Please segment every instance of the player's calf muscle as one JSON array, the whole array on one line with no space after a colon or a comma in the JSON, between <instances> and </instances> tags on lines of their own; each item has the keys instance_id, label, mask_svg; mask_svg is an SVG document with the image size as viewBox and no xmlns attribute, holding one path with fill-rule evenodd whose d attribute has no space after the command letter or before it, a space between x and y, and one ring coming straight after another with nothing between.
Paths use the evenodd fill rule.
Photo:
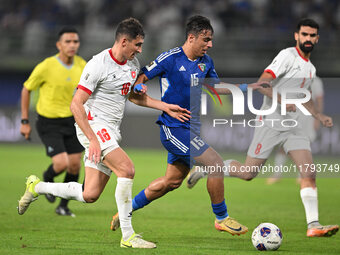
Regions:
<instances>
[{"instance_id":1,"label":"player's calf muscle","mask_svg":"<svg viewBox=\"0 0 340 255\"><path fill-rule=\"evenodd\" d=\"M145 194L149 200L153 200L160 197L173 190L176 189L181 186L183 180L182 179L178 180L170 180L165 177L160 177L162 178L159 178L150 184L146 190Z\"/></svg>"}]
</instances>

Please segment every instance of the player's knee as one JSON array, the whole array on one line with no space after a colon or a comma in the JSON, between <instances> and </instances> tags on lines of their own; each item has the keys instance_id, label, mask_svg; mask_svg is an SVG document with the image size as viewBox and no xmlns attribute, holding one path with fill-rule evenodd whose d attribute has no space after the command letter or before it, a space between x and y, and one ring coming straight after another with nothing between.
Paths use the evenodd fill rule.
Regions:
<instances>
[{"instance_id":1,"label":"player's knee","mask_svg":"<svg viewBox=\"0 0 340 255\"><path fill-rule=\"evenodd\" d=\"M84 199L86 203L93 203L97 201L99 197L99 195L95 193L89 193L91 192L85 193L84 191L83 195L83 199Z\"/></svg>"},{"instance_id":2,"label":"player's knee","mask_svg":"<svg viewBox=\"0 0 340 255\"><path fill-rule=\"evenodd\" d=\"M88 203L93 203L97 201L98 197L84 197L85 202Z\"/></svg>"},{"instance_id":3,"label":"player's knee","mask_svg":"<svg viewBox=\"0 0 340 255\"><path fill-rule=\"evenodd\" d=\"M132 162L123 162L120 166L120 170L121 170L125 178L133 179L135 174L135 170L134 166Z\"/></svg>"},{"instance_id":4,"label":"player's knee","mask_svg":"<svg viewBox=\"0 0 340 255\"><path fill-rule=\"evenodd\" d=\"M169 191L171 191L180 187L182 183L183 180L179 179L178 180L174 180L168 181L168 183L167 187Z\"/></svg>"},{"instance_id":5,"label":"player's knee","mask_svg":"<svg viewBox=\"0 0 340 255\"><path fill-rule=\"evenodd\" d=\"M70 163L68 167L68 171L69 173L74 175L79 174L79 169L80 171L81 166L80 162L73 162L71 163Z\"/></svg>"},{"instance_id":6,"label":"player's knee","mask_svg":"<svg viewBox=\"0 0 340 255\"><path fill-rule=\"evenodd\" d=\"M242 179L246 181L250 181L256 177L256 174L249 172L248 172L244 174Z\"/></svg>"},{"instance_id":7,"label":"player's knee","mask_svg":"<svg viewBox=\"0 0 340 255\"><path fill-rule=\"evenodd\" d=\"M60 172L66 170L68 167L68 162L66 161L56 161L58 162L54 162L53 165L53 169L58 172Z\"/></svg>"},{"instance_id":8,"label":"player's knee","mask_svg":"<svg viewBox=\"0 0 340 255\"><path fill-rule=\"evenodd\" d=\"M251 176L248 177L248 176L243 179L246 181L250 181L255 178Z\"/></svg>"}]
</instances>

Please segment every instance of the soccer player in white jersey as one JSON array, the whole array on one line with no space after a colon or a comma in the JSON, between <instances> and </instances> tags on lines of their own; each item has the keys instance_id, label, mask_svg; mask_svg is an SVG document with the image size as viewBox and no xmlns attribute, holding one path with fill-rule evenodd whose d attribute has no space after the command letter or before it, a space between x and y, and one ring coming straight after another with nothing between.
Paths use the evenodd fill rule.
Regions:
<instances>
[{"instance_id":1,"label":"soccer player in white jersey","mask_svg":"<svg viewBox=\"0 0 340 255\"><path fill-rule=\"evenodd\" d=\"M224 165L222 157L200 137L200 116L202 84L196 80L208 78L213 79L215 84L221 83L214 67L213 61L207 52L212 46L213 30L209 19L198 14L189 18L186 27L186 40L182 47L177 47L161 54L149 65L144 68L136 83L144 83L157 76L161 77L160 84L162 94L161 101L169 103L174 103L191 111L191 121L181 122L164 113L159 117L157 123L160 127L160 140L168 152L167 167L164 175L152 181L146 188L142 190L133 198L132 205L133 211L140 210L155 200L180 187L195 162L203 166L217 169L208 176L207 188L210 198L211 205L215 218L215 228L220 231L225 231L233 235L246 234L248 228L229 216L225 199L222 168ZM263 82L258 83L234 85L244 90L250 87L257 90ZM116 230L119 226L119 215L115 214L111 222L111 229ZM215 88L218 94L231 94L230 90L225 88ZM136 104L140 101L148 100L147 95L134 98Z\"/></svg>"},{"instance_id":2,"label":"soccer player in white jersey","mask_svg":"<svg viewBox=\"0 0 340 255\"><path fill-rule=\"evenodd\" d=\"M287 115L281 115L280 106L278 106L273 114L262 116L258 116L258 121L264 123L263 126L255 128L254 136L248 151L248 155L244 164L234 160L229 160L223 161L226 167L225 176L238 177L245 180L250 180L256 177L262 165L264 165L271 152L275 146L281 144L284 150L291 158L299 169L301 174L300 191L301 198L305 209L306 217L308 227L307 232L307 236L311 237L328 236L334 235L339 229L339 225L330 225L324 226L319 223L318 210L318 202L315 171L312 170L313 161L310 146L310 142L300 125L294 128L287 128L280 125L282 120L289 119L293 119L299 122L298 117L300 114L297 110L295 104L287 104ZM282 50L275 58L271 64L265 69L259 80L272 82L272 87L265 89L258 89L265 95L261 110L271 109L272 104L273 92L273 88L282 89L290 89L309 88L315 76L315 68L309 59L314 46L318 41L319 37L318 32L319 26L314 20L308 19L303 19L298 24L295 34L296 46ZM321 113L316 110L311 99L303 105L312 115L326 127L333 127L332 118ZM192 188L200 178L204 177L204 173L195 170L189 177L187 181L188 187ZM298 92L288 95L292 98L298 98L301 96ZM279 94L277 99L279 104L281 103L281 95ZM276 119L281 121L267 121L266 119ZM256 167L257 171L247 171Z\"/></svg>"},{"instance_id":3,"label":"soccer player in white jersey","mask_svg":"<svg viewBox=\"0 0 340 255\"><path fill-rule=\"evenodd\" d=\"M135 55L141 53L144 36L142 25L135 18L129 18L119 23L114 44L111 49L107 49L96 55L90 60L83 70L77 90L71 104L71 110L75 118L78 139L85 148L85 180L83 185L75 182L65 183L50 183L42 182L35 176L31 174L26 183L26 190L19 202L18 211L20 215L26 211L30 203L38 198L42 194L50 194L67 199L71 199L86 203L92 203L97 200L105 187L113 171L118 178L115 195L122 231L121 247L144 248L156 248L155 244L142 239L140 235L136 235L132 227L130 213L132 209L131 198L134 170L133 163L126 153L119 147L118 143L121 139L119 127L122 119L126 100L129 96L130 87L136 80L140 67ZM161 110L181 121L186 120L189 112L178 106L151 99L143 105ZM138 90L145 92L145 88L141 84Z\"/></svg>"},{"instance_id":4,"label":"soccer player in white jersey","mask_svg":"<svg viewBox=\"0 0 340 255\"><path fill-rule=\"evenodd\" d=\"M305 132L311 143L314 142L317 136L317 132L320 127L320 122L316 119L311 116L300 114L299 118L299 122L300 122ZM314 105L317 111L321 113L323 112L323 101L324 96L323 83L320 78L316 76L313 81L310 88L311 90L311 94ZM274 160L274 164L277 166L283 166L287 160L287 156L281 146L280 149L276 152ZM272 174L267 180L267 184L274 184L280 181L282 175L282 171L279 171ZM298 178L297 181L300 182L300 178Z\"/></svg>"}]
</instances>

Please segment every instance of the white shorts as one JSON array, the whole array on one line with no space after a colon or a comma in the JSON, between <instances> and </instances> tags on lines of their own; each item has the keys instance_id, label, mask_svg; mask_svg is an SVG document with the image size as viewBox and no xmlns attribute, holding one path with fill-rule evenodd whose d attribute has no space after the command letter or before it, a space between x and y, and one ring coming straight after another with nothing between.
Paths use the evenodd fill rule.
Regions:
<instances>
[{"instance_id":1,"label":"white shorts","mask_svg":"<svg viewBox=\"0 0 340 255\"><path fill-rule=\"evenodd\" d=\"M299 122L301 122L302 126L303 129L306 135L310 141L310 142L314 142L316 140L317 134L317 133L314 127L314 123L315 119L311 116L306 116L304 115L299 117Z\"/></svg>"},{"instance_id":2,"label":"white shorts","mask_svg":"<svg viewBox=\"0 0 340 255\"><path fill-rule=\"evenodd\" d=\"M254 158L267 159L275 146L280 145L281 144L286 154L290 151L297 150L307 150L311 151L310 142L308 138L302 129L298 128L285 131L278 131L274 129L264 126L255 128L254 136L248 151L247 155Z\"/></svg>"},{"instance_id":3,"label":"white shorts","mask_svg":"<svg viewBox=\"0 0 340 255\"><path fill-rule=\"evenodd\" d=\"M97 136L101 149L101 160L97 165L88 158L89 141L77 124L76 127L77 136L79 141L85 149L84 161L85 167L90 167L98 170L109 176L111 175L112 171L102 162L105 156L110 152L119 147L119 143L121 139L121 133L120 135L119 125L115 126L114 125L110 126L104 123L93 122L89 121L90 125L92 129Z\"/></svg>"}]
</instances>

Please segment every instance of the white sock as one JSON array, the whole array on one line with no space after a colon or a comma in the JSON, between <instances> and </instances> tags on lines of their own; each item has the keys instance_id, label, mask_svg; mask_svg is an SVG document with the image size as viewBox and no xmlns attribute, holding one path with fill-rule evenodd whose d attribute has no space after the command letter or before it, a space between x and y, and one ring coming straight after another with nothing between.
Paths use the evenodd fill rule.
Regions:
<instances>
[{"instance_id":1,"label":"white sock","mask_svg":"<svg viewBox=\"0 0 340 255\"><path fill-rule=\"evenodd\" d=\"M35 187L35 192L39 194L40 195L45 194L49 194L69 200L76 200L85 203L85 200L83 199L82 190L82 184L76 183L78 182L61 183L39 182Z\"/></svg>"},{"instance_id":2,"label":"white sock","mask_svg":"<svg viewBox=\"0 0 340 255\"><path fill-rule=\"evenodd\" d=\"M285 154L279 152L275 154L274 162L275 166L283 166L285 164L287 157ZM276 172L270 177L275 178L281 178L282 174L282 172L280 171Z\"/></svg>"},{"instance_id":3,"label":"white sock","mask_svg":"<svg viewBox=\"0 0 340 255\"><path fill-rule=\"evenodd\" d=\"M300 190L300 195L305 209L306 217L307 224L314 222L318 222L319 221L318 214L318 203L317 192L317 188L315 188L307 187Z\"/></svg>"},{"instance_id":4,"label":"white sock","mask_svg":"<svg viewBox=\"0 0 340 255\"><path fill-rule=\"evenodd\" d=\"M225 177L229 177L230 175L229 170L230 172L230 164L232 161L236 161L233 159L229 159L231 160L225 160L224 163L225 168L224 169L224 175Z\"/></svg>"},{"instance_id":5,"label":"white sock","mask_svg":"<svg viewBox=\"0 0 340 255\"><path fill-rule=\"evenodd\" d=\"M117 184L115 194L116 202L117 204L119 217L123 240L126 241L134 232L131 221L132 217L131 213L132 211L132 189L133 179L118 177L117 180Z\"/></svg>"}]
</instances>

